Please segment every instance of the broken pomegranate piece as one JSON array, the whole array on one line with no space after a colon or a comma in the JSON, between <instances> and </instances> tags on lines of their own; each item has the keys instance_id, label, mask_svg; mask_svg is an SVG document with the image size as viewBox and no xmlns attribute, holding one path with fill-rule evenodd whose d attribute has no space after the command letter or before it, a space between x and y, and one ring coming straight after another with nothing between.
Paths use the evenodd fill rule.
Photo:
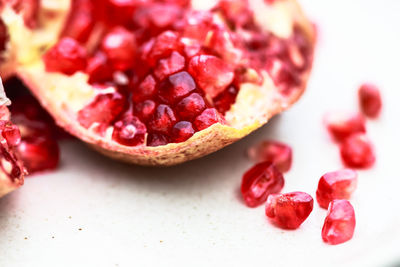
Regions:
<instances>
[{"instance_id":1,"label":"broken pomegranate piece","mask_svg":"<svg viewBox=\"0 0 400 267\"><path fill-rule=\"evenodd\" d=\"M309 194L302 192L290 192L292 193L278 194L273 194L269 195L266 204L266 208L265 212L267 217L277 226L284 229L297 229L309 216L313 209L313 198Z\"/></svg>"},{"instance_id":2,"label":"broken pomegranate piece","mask_svg":"<svg viewBox=\"0 0 400 267\"><path fill-rule=\"evenodd\" d=\"M356 222L354 209L350 202L346 200L334 200L329 203L328 212L322 230L322 237L323 241L329 244L334 245L340 244L350 240L353 236L355 228Z\"/></svg>"},{"instance_id":3,"label":"broken pomegranate piece","mask_svg":"<svg viewBox=\"0 0 400 267\"><path fill-rule=\"evenodd\" d=\"M365 134L354 134L344 140L340 146L340 151L342 159L345 165L351 168L369 168L374 164L376 159L374 150L373 146L371 142Z\"/></svg>"},{"instance_id":4,"label":"broken pomegranate piece","mask_svg":"<svg viewBox=\"0 0 400 267\"><path fill-rule=\"evenodd\" d=\"M361 114L349 114L338 112L333 112L335 113L330 113L325 116L324 120L327 128L330 133L335 140L340 142L344 140L353 134L358 133L365 133L366 131L365 120Z\"/></svg>"},{"instance_id":5,"label":"broken pomegranate piece","mask_svg":"<svg viewBox=\"0 0 400 267\"><path fill-rule=\"evenodd\" d=\"M255 207L260 205L264 203L269 195L272 194L279 193L284 185L284 178L282 174L272 163L268 162L263 162L257 164L250 169L243 175L241 187L241 192L246 205L250 207Z\"/></svg>"},{"instance_id":6,"label":"broken pomegranate piece","mask_svg":"<svg viewBox=\"0 0 400 267\"><path fill-rule=\"evenodd\" d=\"M249 158L256 162L268 161L273 163L277 169L278 169L282 172L286 172L290 170L292 162L292 149L287 145L283 143L275 141L264 141L248 149L248 154Z\"/></svg>"},{"instance_id":7,"label":"broken pomegranate piece","mask_svg":"<svg viewBox=\"0 0 400 267\"><path fill-rule=\"evenodd\" d=\"M332 172L328 172L321 177L318 184L318 188L316 192L316 197L317 201L321 207L326 209L331 201L337 199L350 199L351 195L355 191L357 184L357 172L353 170L349 169L345 169Z\"/></svg>"},{"instance_id":8,"label":"broken pomegranate piece","mask_svg":"<svg viewBox=\"0 0 400 267\"><path fill-rule=\"evenodd\" d=\"M378 117L381 111L382 107L382 101L380 91L378 87L372 84L367 83L362 85L359 89L358 93L360 106L361 110L367 117L374 118Z\"/></svg>"}]
</instances>

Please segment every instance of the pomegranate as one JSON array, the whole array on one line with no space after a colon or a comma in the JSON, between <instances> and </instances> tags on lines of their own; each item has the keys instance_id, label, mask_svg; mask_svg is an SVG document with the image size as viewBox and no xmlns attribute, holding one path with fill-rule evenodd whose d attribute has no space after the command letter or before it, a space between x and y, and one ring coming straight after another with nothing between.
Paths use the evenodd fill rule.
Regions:
<instances>
[{"instance_id":1,"label":"pomegranate","mask_svg":"<svg viewBox=\"0 0 400 267\"><path fill-rule=\"evenodd\" d=\"M380 91L378 87L372 84L368 83L361 85L358 92L360 106L361 110L367 117L374 118L378 117L381 111L382 107L382 101Z\"/></svg>"},{"instance_id":2,"label":"pomegranate","mask_svg":"<svg viewBox=\"0 0 400 267\"><path fill-rule=\"evenodd\" d=\"M172 165L203 156L219 149L243 137L263 125L274 115L291 106L302 95L312 66L315 35L312 25L302 13L296 1L288 0L271 3L253 0L215 1L180 1L154 0L128 1L102 0L104 4L91 0L74 0L66 7L62 5L54 11L52 18L38 18L45 23L32 30L22 25L7 28L12 30L9 34L21 51L29 51L29 57L23 57L19 62L18 74L60 126L108 156L125 161L145 165ZM27 32L34 38L47 30L49 34L46 45L26 47L22 42L21 32ZM49 10L48 1L40 1L39 10ZM49 22L54 25L50 31Z\"/></svg>"},{"instance_id":3,"label":"pomegranate","mask_svg":"<svg viewBox=\"0 0 400 267\"><path fill-rule=\"evenodd\" d=\"M312 211L313 207L313 198L309 194L302 192L290 192L292 193L278 194L273 194L269 195L266 204L266 208L265 212L267 217L277 226L284 229L297 229L307 218Z\"/></svg>"},{"instance_id":4,"label":"pomegranate","mask_svg":"<svg viewBox=\"0 0 400 267\"><path fill-rule=\"evenodd\" d=\"M262 204L266 201L268 196L271 194L279 193L284 185L284 178L282 174L272 163L268 162L263 162L257 164L250 169L243 175L241 187L241 192L246 205L250 207L254 207L258 206Z\"/></svg>"},{"instance_id":5,"label":"pomegranate","mask_svg":"<svg viewBox=\"0 0 400 267\"><path fill-rule=\"evenodd\" d=\"M350 202L346 200L334 200L329 203L328 212L322 230L322 237L323 241L329 244L334 245L340 244L350 240L353 236L356 223L354 209Z\"/></svg>"},{"instance_id":6,"label":"pomegranate","mask_svg":"<svg viewBox=\"0 0 400 267\"><path fill-rule=\"evenodd\" d=\"M16 153L15 148L21 143L21 136L18 128L10 122L10 114L5 104L9 102L4 93L3 86L0 78L0 157L1 161L0 168L0 197L10 192L23 185L24 181L24 176L26 172L21 161Z\"/></svg>"},{"instance_id":7,"label":"pomegranate","mask_svg":"<svg viewBox=\"0 0 400 267\"><path fill-rule=\"evenodd\" d=\"M351 168L369 168L374 164L376 159L375 155L374 148L371 142L365 134L354 134L344 140L340 147L340 151L342 159L345 165Z\"/></svg>"},{"instance_id":8,"label":"pomegranate","mask_svg":"<svg viewBox=\"0 0 400 267\"><path fill-rule=\"evenodd\" d=\"M265 161L269 161L273 163L281 172L287 172L291 168L292 160L292 149L287 145L283 143L275 141L264 141L248 149L248 155L251 160L258 162Z\"/></svg>"},{"instance_id":9,"label":"pomegranate","mask_svg":"<svg viewBox=\"0 0 400 267\"><path fill-rule=\"evenodd\" d=\"M356 113L357 114L338 112L333 112L325 115L324 121L329 132L333 138L337 141L341 142L345 139L351 135L355 133L365 133L366 131L365 121L364 117L360 114Z\"/></svg>"},{"instance_id":10,"label":"pomegranate","mask_svg":"<svg viewBox=\"0 0 400 267\"><path fill-rule=\"evenodd\" d=\"M353 170L349 169L345 169L332 172L328 172L321 177L318 184L318 188L316 194L317 201L321 207L326 209L331 201L337 199L350 199L351 195L355 190L357 185L357 172Z\"/></svg>"}]
</instances>

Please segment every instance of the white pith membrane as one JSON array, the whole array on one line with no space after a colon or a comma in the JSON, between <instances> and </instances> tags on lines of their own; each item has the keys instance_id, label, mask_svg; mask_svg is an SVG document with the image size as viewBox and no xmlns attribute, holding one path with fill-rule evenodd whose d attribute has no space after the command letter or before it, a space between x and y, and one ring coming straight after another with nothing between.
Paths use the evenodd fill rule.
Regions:
<instances>
[{"instance_id":1,"label":"white pith membrane","mask_svg":"<svg viewBox=\"0 0 400 267\"><path fill-rule=\"evenodd\" d=\"M9 30L11 47L13 51L20 51L16 54L18 65L18 73L41 103L55 119L60 126L106 155L128 162L146 165L172 165L203 156L219 149L245 136L266 123L274 115L286 109L300 97L304 90L310 69L303 71L299 88L295 88L287 95L282 95L266 71L262 71L263 81L262 85L251 83L242 83L235 102L225 114L227 125L217 123L195 134L184 143L170 143L164 146L150 147L143 145L131 147L122 145L111 139L112 126L107 130L107 134L103 137L92 131L93 126L87 129L78 124L76 117L78 112L93 100L98 92L88 82L88 75L82 72L78 72L71 76L58 73L46 73L42 58L43 52L53 45L58 41L58 34L61 30L68 14L70 2L66 0L42 1L38 20L43 21L43 26L33 32L25 26L21 18L10 9L4 9L1 15ZM255 15L255 21L263 28L282 38L289 38L292 34L295 27L299 27L307 38L312 50L314 42L314 32L311 23L305 18L296 1L292 0L284 0L276 1L271 5L265 4L263 0L250 0L250 5ZM192 0L192 9L208 8L215 5L216 1ZM52 14L51 19L45 17L49 14ZM252 70L248 68L247 72L251 74ZM110 92L116 89L109 87Z\"/></svg>"}]
</instances>

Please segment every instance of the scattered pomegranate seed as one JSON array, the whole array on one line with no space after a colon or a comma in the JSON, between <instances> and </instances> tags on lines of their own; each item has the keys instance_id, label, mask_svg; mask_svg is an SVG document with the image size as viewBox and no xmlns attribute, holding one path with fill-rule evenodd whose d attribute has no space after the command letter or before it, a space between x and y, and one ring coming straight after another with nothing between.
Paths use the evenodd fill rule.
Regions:
<instances>
[{"instance_id":1,"label":"scattered pomegranate seed","mask_svg":"<svg viewBox=\"0 0 400 267\"><path fill-rule=\"evenodd\" d=\"M382 101L380 91L378 87L372 84L363 84L359 89L358 93L359 97L360 108L365 115L371 118L375 118L378 117L381 111L382 107Z\"/></svg>"},{"instance_id":2,"label":"scattered pomegranate seed","mask_svg":"<svg viewBox=\"0 0 400 267\"><path fill-rule=\"evenodd\" d=\"M150 146L160 146L165 145L169 143L169 141L168 137L162 134L158 133L150 133L148 136L147 141L147 145Z\"/></svg>"},{"instance_id":3,"label":"scattered pomegranate seed","mask_svg":"<svg viewBox=\"0 0 400 267\"><path fill-rule=\"evenodd\" d=\"M102 41L101 46L102 50L110 61L114 69L123 71L133 66L135 61L136 51L136 43L135 36L129 31L122 27L119 26L114 28L109 32L107 34Z\"/></svg>"},{"instance_id":4,"label":"scattered pomegranate seed","mask_svg":"<svg viewBox=\"0 0 400 267\"><path fill-rule=\"evenodd\" d=\"M335 140L340 141L340 142L355 133L366 133L365 120L361 114L346 114L336 112L338 113L331 113L326 115L324 120L328 130Z\"/></svg>"},{"instance_id":5,"label":"scattered pomegranate seed","mask_svg":"<svg viewBox=\"0 0 400 267\"><path fill-rule=\"evenodd\" d=\"M63 37L57 44L51 48L44 54L43 59L46 67L46 71L53 72L61 72L67 75L71 75L78 71L82 71L85 70L87 62L86 61L86 52L84 48L75 40L68 37Z\"/></svg>"},{"instance_id":6,"label":"scattered pomegranate seed","mask_svg":"<svg viewBox=\"0 0 400 267\"><path fill-rule=\"evenodd\" d=\"M42 171L47 170L55 169L58 165L59 161L59 150L58 143L53 139L46 136L30 136L22 139L20 143L17 147L17 152L29 174Z\"/></svg>"},{"instance_id":7,"label":"scattered pomegranate seed","mask_svg":"<svg viewBox=\"0 0 400 267\"><path fill-rule=\"evenodd\" d=\"M174 112L169 106L162 104L157 107L154 115L152 119L150 120L149 125L150 130L157 132L163 133L164 134L168 134L170 130L175 123L176 122L176 118Z\"/></svg>"},{"instance_id":8,"label":"scattered pomegranate seed","mask_svg":"<svg viewBox=\"0 0 400 267\"><path fill-rule=\"evenodd\" d=\"M251 207L255 207L260 205L264 203L267 199L268 195L280 192L284 185L284 178L282 174L272 163L268 162L263 162L257 164L250 169L243 175L241 188L241 192L245 202L247 206Z\"/></svg>"},{"instance_id":9,"label":"scattered pomegranate seed","mask_svg":"<svg viewBox=\"0 0 400 267\"><path fill-rule=\"evenodd\" d=\"M329 172L323 175L320 179L318 184L318 188L316 194L317 201L321 207L326 209L331 201L337 199L350 199L351 195L355 191L357 184L357 172L353 170L349 169L339 170L340 171Z\"/></svg>"},{"instance_id":10,"label":"scattered pomegranate seed","mask_svg":"<svg viewBox=\"0 0 400 267\"><path fill-rule=\"evenodd\" d=\"M202 90L208 95L213 98L225 90L232 82L234 77L234 73L229 65L219 58L214 56L208 55L201 55L193 57L190 61L188 68L189 72L195 77L197 82Z\"/></svg>"},{"instance_id":11,"label":"scattered pomegranate seed","mask_svg":"<svg viewBox=\"0 0 400 267\"><path fill-rule=\"evenodd\" d=\"M196 85L195 82L190 74L184 71L172 75L167 78L160 84L159 93L158 97L163 101L167 103L171 103L171 104L176 102L196 89Z\"/></svg>"},{"instance_id":12,"label":"scattered pomegranate seed","mask_svg":"<svg viewBox=\"0 0 400 267\"><path fill-rule=\"evenodd\" d=\"M313 209L313 198L309 194L302 192L291 192L293 193L277 194L270 194L267 199L265 212L267 217L269 217L272 222L277 226L284 229L296 229L306 220Z\"/></svg>"},{"instance_id":13,"label":"scattered pomegranate seed","mask_svg":"<svg viewBox=\"0 0 400 267\"><path fill-rule=\"evenodd\" d=\"M328 213L323 226L322 231L322 237L323 241L329 244L334 245L340 244L350 240L353 236L356 223L354 209L350 202L346 200L333 200L329 205L328 209Z\"/></svg>"},{"instance_id":14,"label":"scattered pomegranate seed","mask_svg":"<svg viewBox=\"0 0 400 267\"><path fill-rule=\"evenodd\" d=\"M192 136L195 132L193 128L191 123L187 121L180 121L173 126L171 133L173 142L177 143L186 141L188 139Z\"/></svg>"},{"instance_id":15,"label":"scattered pomegranate seed","mask_svg":"<svg viewBox=\"0 0 400 267\"><path fill-rule=\"evenodd\" d=\"M114 124L114 128L113 132L112 137L115 141L121 144L128 146L136 146L144 143L146 131L146 127L136 116L130 116L122 120L118 121Z\"/></svg>"},{"instance_id":16,"label":"scattered pomegranate seed","mask_svg":"<svg viewBox=\"0 0 400 267\"><path fill-rule=\"evenodd\" d=\"M203 130L216 123L222 123L225 121L215 108L206 108L200 115L195 118L194 123L195 128L199 131Z\"/></svg>"},{"instance_id":17,"label":"scattered pomegranate seed","mask_svg":"<svg viewBox=\"0 0 400 267\"><path fill-rule=\"evenodd\" d=\"M197 93L192 93L192 94L184 98L178 103L176 107L177 113L178 116L183 119L190 120L194 118L202 112L206 107L203 97L201 96Z\"/></svg>"},{"instance_id":18,"label":"scattered pomegranate seed","mask_svg":"<svg viewBox=\"0 0 400 267\"><path fill-rule=\"evenodd\" d=\"M343 161L345 165L351 168L369 168L374 164L376 159L374 149L372 144L365 134L354 134L344 140L340 147L341 156Z\"/></svg>"},{"instance_id":19,"label":"scattered pomegranate seed","mask_svg":"<svg viewBox=\"0 0 400 267\"><path fill-rule=\"evenodd\" d=\"M123 96L116 92L114 93L100 94L89 104L84 108L78 112L78 121L83 127L88 128L95 122L102 124L109 124L122 112L124 108L125 100Z\"/></svg>"},{"instance_id":20,"label":"scattered pomegranate seed","mask_svg":"<svg viewBox=\"0 0 400 267\"><path fill-rule=\"evenodd\" d=\"M256 162L269 161L273 163L281 172L286 172L290 170L292 162L292 149L287 145L283 143L275 141L264 141L252 147L248 150L248 154L249 158Z\"/></svg>"}]
</instances>

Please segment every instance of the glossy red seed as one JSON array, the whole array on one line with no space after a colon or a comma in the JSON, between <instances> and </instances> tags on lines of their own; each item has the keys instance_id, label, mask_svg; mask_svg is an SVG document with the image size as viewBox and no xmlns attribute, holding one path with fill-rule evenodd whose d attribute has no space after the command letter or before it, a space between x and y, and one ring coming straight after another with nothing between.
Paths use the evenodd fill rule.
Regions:
<instances>
[{"instance_id":1,"label":"glossy red seed","mask_svg":"<svg viewBox=\"0 0 400 267\"><path fill-rule=\"evenodd\" d=\"M290 170L292 162L292 149L287 145L283 143L275 141L264 141L252 147L248 150L248 154L249 158L256 162L269 161L273 163L281 172L286 172Z\"/></svg>"},{"instance_id":2,"label":"glossy red seed","mask_svg":"<svg viewBox=\"0 0 400 267\"><path fill-rule=\"evenodd\" d=\"M68 37L63 37L57 44L51 48L44 54L43 58L45 65L46 71L51 72L59 72L63 73L67 75L71 75L78 71L85 70L87 62L86 61L86 52L84 48L75 40Z\"/></svg>"},{"instance_id":3,"label":"glossy red seed","mask_svg":"<svg viewBox=\"0 0 400 267\"><path fill-rule=\"evenodd\" d=\"M151 74L150 74L145 77L145 79L135 88L134 88L132 96L132 100L136 103L153 97L156 93L156 82L154 78Z\"/></svg>"},{"instance_id":4,"label":"glossy red seed","mask_svg":"<svg viewBox=\"0 0 400 267\"><path fill-rule=\"evenodd\" d=\"M135 62L136 50L136 40L134 34L122 27L119 26L114 28L106 34L101 43L101 49L105 54L112 65L113 69L117 70L124 71L132 67Z\"/></svg>"},{"instance_id":5,"label":"glossy red seed","mask_svg":"<svg viewBox=\"0 0 400 267\"><path fill-rule=\"evenodd\" d=\"M334 113L330 113L326 115L324 119L327 129L334 139L341 142L342 141L351 135L355 133L366 133L365 120L361 114L349 114L336 112Z\"/></svg>"},{"instance_id":6,"label":"glossy red seed","mask_svg":"<svg viewBox=\"0 0 400 267\"><path fill-rule=\"evenodd\" d=\"M375 118L378 117L381 111L382 107L382 101L380 91L378 87L372 84L363 84L359 89L358 93L359 97L359 102L361 110L365 115L371 118Z\"/></svg>"},{"instance_id":7,"label":"glossy red seed","mask_svg":"<svg viewBox=\"0 0 400 267\"><path fill-rule=\"evenodd\" d=\"M189 63L188 68L189 73L193 76L201 89L208 95L213 98L225 90L232 82L234 77L234 73L229 65L219 58L214 56L208 55L200 55L192 58Z\"/></svg>"},{"instance_id":8,"label":"glossy red seed","mask_svg":"<svg viewBox=\"0 0 400 267\"><path fill-rule=\"evenodd\" d=\"M191 120L201 113L206 107L206 105L202 96L197 93L192 93L192 94L184 98L177 104L176 108L176 112L178 116L182 119L187 120Z\"/></svg>"},{"instance_id":9,"label":"glossy red seed","mask_svg":"<svg viewBox=\"0 0 400 267\"><path fill-rule=\"evenodd\" d=\"M313 209L313 198L309 194L302 192L291 192L293 193L277 194L273 194L269 195L266 204L266 208L265 212L267 217L277 226L284 229L297 229L309 216Z\"/></svg>"},{"instance_id":10,"label":"glossy red seed","mask_svg":"<svg viewBox=\"0 0 400 267\"><path fill-rule=\"evenodd\" d=\"M168 106L164 104L160 104L156 109L152 119L149 121L148 126L151 131L158 132L165 134L168 134L172 127L176 122L176 118L173 110Z\"/></svg>"},{"instance_id":11,"label":"glossy red seed","mask_svg":"<svg viewBox=\"0 0 400 267\"><path fill-rule=\"evenodd\" d=\"M158 80L162 80L166 77L181 70L185 67L185 59L182 55L175 51L173 52L172 52L171 56L167 58L161 59L154 70L154 73Z\"/></svg>"},{"instance_id":12,"label":"glossy red seed","mask_svg":"<svg viewBox=\"0 0 400 267\"><path fill-rule=\"evenodd\" d=\"M158 133L150 133L147 138L147 145L150 146L160 146L165 145L169 143L169 141L168 137L162 134Z\"/></svg>"},{"instance_id":13,"label":"glossy red seed","mask_svg":"<svg viewBox=\"0 0 400 267\"><path fill-rule=\"evenodd\" d=\"M198 132L199 131L200 131L207 128L212 125L216 123L221 123L223 124L225 122L224 119L218 112L215 108L206 108L200 115L196 117L193 123Z\"/></svg>"},{"instance_id":14,"label":"glossy red seed","mask_svg":"<svg viewBox=\"0 0 400 267\"><path fill-rule=\"evenodd\" d=\"M146 131L146 127L137 117L133 116L129 116L125 118L114 123L114 128L112 136L113 140L123 145L128 146L136 146L144 143Z\"/></svg>"},{"instance_id":15,"label":"glossy red seed","mask_svg":"<svg viewBox=\"0 0 400 267\"><path fill-rule=\"evenodd\" d=\"M365 134L354 134L344 140L340 147L341 156L344 163L347 167L352 168L369 168L374 164L376 159L374 149L372 144Z\"/></svg>"},{"instance_id":16,"label":"glossy red seed","mask_svg":"<svg viewBox=\"0 0 400 267\"><path fill-rule=\"evenodd\" d=\"M335 245L346 242L352 238L354 233L356 222L354 209L350 202L346 200L333 200L329 205L328 209L328 213L325 219L321 234L323 241L331 245Z\"/></svg>"},{"instance_id":17,"label":"glossy red seed","mask_svg":"<svg viewBox=\"0 0 400 267\"><path fill-rule=\"evenodd\" d=\"M251 207L255 207L260 205L264 203L267 199L268 195L280 192L284 185L284 178L282 174L272 163L268 162L263 162L257 164L250 169L243 175L241 187L241 192L244 200L247 206Z\"/></svg>"},{"instance_id":18,"label":"glossy red seed","mask_svg":"<svg viewBox=\"0 0 400 267\"><path fill-rule=\"evenodd\" d=\"M78 112L78 121L83 127L88 128L94 123L104 124L108 124L112 122L123 110L125 105L125 98L119 93L115 92L115 93L100 94L89 104Z\"/></svg>"},{"instance_id":19,"label":"glossy red seed","mask_svg":"<svg viewBox=\"0 0 400 267\"><path fill-rule=\"evenodd\" d=\"M140 119L141 120L145 122L149 120L152 116L154 113L156 107L156 103L154 101L150 100L146 100L142 102L140 102L134 106L135 113Z\"/></svg>"},{"instance_id":20,"label":"glossy red seed","mask_svg":"<svg viewBox=\"0 0 400 267\"><path fill-rule=\"evenodd\" d=\"M94 4L92 0L73 0L71 10L74 12L70 12L69 16L66 23L67 26L64 29L61 36L66 37L70 37L78 41L83 43L87 41L94 27L95 23L95 15Z\"/></svg>"},{"instance_id":21,"label":"glossy red seed","mask_svg":"<svg viewBox=\"0 0 400 267\"><path fill-rule=\"evenodd\" d=\"M140 4L148 2L147 0L106 0L107 16L108 22L112 24L121 25L129 24L132 20L134 13L135 10Z\"/></svg>"},{"instance_id":22,"label":"glossy red seed","mask_svg":"<svg viewBox=\"0 0 400 267\"><path fill-rule=\"evenodd\" d=\"M222 114L225 114L231 107L234 102L235 102L238 91L234 86L230 86L225 90L213 99L214 105L217 110Z\"/></svg>"},{"instance_id":23,"label":"glossy red seed","mask_svg":"<svg viewBox=\"0 0 400 267\"><path fill-rule=\"evenodd\" d=\"M196 85L192 77L189 73L183 71L177 73L170 76L160 83L159 89L159 93L158 97L164 102L170 104L175 103L183 97L187 95L196 89Z\"/></svg>"},{"instance_id":24,"label":"glossy red seed","mask_svg":"<svg viewBox=\"0 0 400 267\"><path fill-rule=\"evenodd\" d=\"M180 121L174 125L171 131L171 137L172 141L176 143L183 142L190 138L195 132L193 128L191 123L187 121Z\"/></svg>"},{"instance_id":25,"label":"glossy red seed","mask_svg":"<svg viewBox=\"0 0 400 267\"><path fill-rule=\"evenodd\" d=\"M353 170L349 169L339 170L340 171L329 172L323 175L320 179L318 184L318 188L316 192L316 197L317 201L321 207L326 209L331 201L337 199L350 199L351 195L355 191L357 184L357 172Z\"/></svg>"},{"instance_id":26,"label":"glossy red seed","mask_svg":"<svg viewBox=\"0 0 400 267\"><path fill-rule=\"evenodd\" d=\"M105 82L112 79L113 70L112 70L111 66L107 63L107 59L103 52L98 51L95 55L89 58L87 63L86 72L89 76L89 80L88 80L90 84L96 83Z\"/></svg>"},{"instance_id":27,"label":"glossy red seed","mask_svg":"<svg viewBox=\"0 0 400 267\"><path fill-rule=\"evenodd\" d=\"M0 133L5 140L6 140L9 147L13 147L19 145L19 144L21 140L21 135L18 126L15 125L8 121L5 121L1 120L0 123Z\"/></svg>"},{"instance_id":28,"label":"glossy red seed","mask_svg":"<svg viewBox=\"0 0 400 267\"><path fill-rule=\"evenodd\" d=\"M154 66L159 59L167 57L174 51L179 51L180 49L180 45L178 35L176 32L170 31L165 31L156 37L147 57L147 62L150 66Z\"/></svg>"},{"instance_id":29,"label":"glossy red seed","mask_svg":"<svg viewBox=\"0 0 400 267\"><path fill-rule=\"evenodd\" d=\"M58 166L59 160L59 150L58 143L53 139L46 136L30 136L32 137L23 138L20 143L17 147L17 152L20 158L23 162L29 174L41 171L47 170L54 169Z\"/></svg>"}]
</instances>

